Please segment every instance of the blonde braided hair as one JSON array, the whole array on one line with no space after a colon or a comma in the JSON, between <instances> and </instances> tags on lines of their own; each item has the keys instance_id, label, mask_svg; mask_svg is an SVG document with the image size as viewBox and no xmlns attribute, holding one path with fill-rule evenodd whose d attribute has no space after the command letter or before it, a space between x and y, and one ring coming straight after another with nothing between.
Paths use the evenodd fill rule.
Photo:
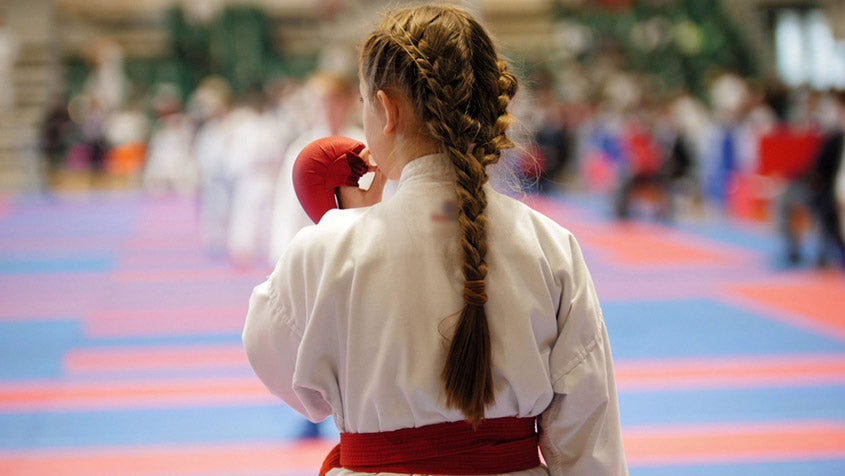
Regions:
<instances>
[{"instance_id":1,"label":"blonde braided hair","mask_svg":"<svg viewBox=\"0 0 845 476\"><path fill-rule=\"evenodd\" d=\"M487 270L487 198L484 187L488 179L486 166L497 162L503 149L514 147L505 133L512 120L507 108L517 89L516 78L498 57L491 40L480 24L464 11L454 7L424 6L399 10L387 15L379 26L365 41L361 56L361 71L372 98L377 90L397 90L409 97L424 125L424 134L439 143L450 158L455 170L461 250L463 255L464 303L450 346L442 375L448 405L460 409L469 421L476 423L483 419L485 407L495 402L490 335L484 307L487 297L485 290Z\"/></svg>"}]
</instances>

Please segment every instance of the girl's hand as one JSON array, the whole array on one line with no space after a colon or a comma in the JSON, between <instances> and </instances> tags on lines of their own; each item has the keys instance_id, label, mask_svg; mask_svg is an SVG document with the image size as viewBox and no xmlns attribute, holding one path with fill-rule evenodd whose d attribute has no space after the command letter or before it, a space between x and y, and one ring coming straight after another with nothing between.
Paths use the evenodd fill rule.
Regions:
<instances>
[{"instance_id":1,"label":"girl's hand","mask_svg":"<svg viewBox=\"0 0 845 476\"><path fill-rule=\"evenodd\" d=\"M370 171L374 172L374 176L369 189L363 189L356 186L340 186L337 190L339 208L357 208L370 206L380 202L382 199L383 193L387 178L376 165L373 165L371 155L369 149L364 149L359 155L370 166Z\"/></svg>"}]
</instances>

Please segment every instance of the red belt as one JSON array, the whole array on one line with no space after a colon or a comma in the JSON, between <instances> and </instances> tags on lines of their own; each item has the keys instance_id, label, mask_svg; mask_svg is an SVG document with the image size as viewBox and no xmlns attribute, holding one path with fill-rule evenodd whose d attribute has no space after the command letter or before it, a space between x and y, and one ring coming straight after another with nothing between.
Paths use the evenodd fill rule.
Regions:
<instances>
[{"instance_id":1,"label":"red belt","mask_svg":"<svg viewBox=\"0 0 845 476\"><path fill-rule=\"evenodd\" d=\"M342 433L340 443L327 455L319 475L324 476L330 469L342 467L357 472L379 472L466 475L488 475L526 470L539 466L538 441L534 418L507 417L483 420L475 430L467 421L443 423L385 432L367 433Z\"/></svg>"}]
</instances>

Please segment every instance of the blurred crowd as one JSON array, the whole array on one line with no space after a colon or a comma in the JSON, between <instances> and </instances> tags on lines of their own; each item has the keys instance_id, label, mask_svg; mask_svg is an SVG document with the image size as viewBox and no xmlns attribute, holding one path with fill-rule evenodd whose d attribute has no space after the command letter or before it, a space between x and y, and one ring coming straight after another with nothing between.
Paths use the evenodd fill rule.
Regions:
<instances>
[{"instance_id":1,"label":"blurred crowd","mask_svg":"<svg viewBox=\"0 0 845 476\"><path fill-rule=\"evenodd\" d=\"M842 165L845 97L842 92L786 88L776 83L760 83L726 72L713 80L706 100L681 90L662 92L645 77L618 72L590 89L595 92L572 100L548 74L528 77L514 109L520 123L513 133L521 146L505 158L502 175L518 179L498 182L518 193L583 194L605 197L611 213L620 220L641 219L672 221L730 216L772 223L783 241L783 263L794 265L812 261L817 266L845 267L842 214L845 209L845 169ZM41 144L52 175L81 169L95 176L117 178L155 194L175 193L196 196L206 248L243 266L274 262L295 232L310 222L297 203L291 182L291 168L297 153L310 141L333 134L362 139L356 78L319 71L304 79L284 78L258 83L235 95L222 77L208 77L187 94L166 83L157 86L147 95L134 94L120 71L120 52L104 48L81 93L71 98L61 98L45 117Z\"/></svg>"},{"instance_id":2,"label":"blurred crowd","mask_svg":"<svg viewBox=\"0 0 845 476\"><path fill-rule=\"evenodd\" d=\"M619 72L600 85L598 99L587 101L559 101L553 85L537 90L534 110L534 154L540 162L527 171L539 193L584 190L606 196L612 214L619 219L655 219L669 222L690 218L727 217L771 223L783 242L783 251L778 264L793 266L803 264L808 257L818 267L834 266L845 269L845 226L845 167L841 166L845 152L842 139L845 128L845 91L818 91L807 88L790 89L777 82L759 83L729 72L713 78L706 101L681 90L664 92L650 84L648 78Z\"/></svg>"},{"instance_id":3,"label":"blurred crowd","mask_svg":"<svg viewBox=\"0 0 845 476\"><path fill-rule=\"evenodd\" d=\"M239 94L233 94L225 79L210 76L186 96L171 84L158 84L148 96L135 96L123 101L117 100L129 86L121 74L106 68L93 71L80 94L58 101L46 116L42 130L42 148L53 183L61 182L61 175L85 173L91 183L138 187L153 195L180 194L197 198L203 242L210 253L227 257L239 267L274 262L295 232L311 222L299 205L291 184L292 165L298 152L310 141L330 135L341 135L363 140L363 132L357 124L357 84L344 75L317 72L304 80L280 79L265 84L257 82Z\"/></svg>"}]
</instances>

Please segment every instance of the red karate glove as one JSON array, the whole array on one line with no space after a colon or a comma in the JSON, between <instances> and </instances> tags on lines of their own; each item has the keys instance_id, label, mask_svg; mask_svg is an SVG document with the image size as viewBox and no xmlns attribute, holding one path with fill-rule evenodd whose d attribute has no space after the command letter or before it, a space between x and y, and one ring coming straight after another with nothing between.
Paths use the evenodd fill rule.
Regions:
<instances>
[{"instance_id":1,"label":"red karate glove","mask_svg":"<svg viewBox=\"0 0 845 476\"><path fill-rule=\"evenodd\" d=\"M361 176L370 171L370 166L358 155L366 148L363 143L349 138L336 136L319 139L307 145L297 156L293 169L293 185L301 205L314 223L318 223L324 214L331 209L337 208L336 189L342 186L357 186Z\"/></svg>"}]
</instances>

